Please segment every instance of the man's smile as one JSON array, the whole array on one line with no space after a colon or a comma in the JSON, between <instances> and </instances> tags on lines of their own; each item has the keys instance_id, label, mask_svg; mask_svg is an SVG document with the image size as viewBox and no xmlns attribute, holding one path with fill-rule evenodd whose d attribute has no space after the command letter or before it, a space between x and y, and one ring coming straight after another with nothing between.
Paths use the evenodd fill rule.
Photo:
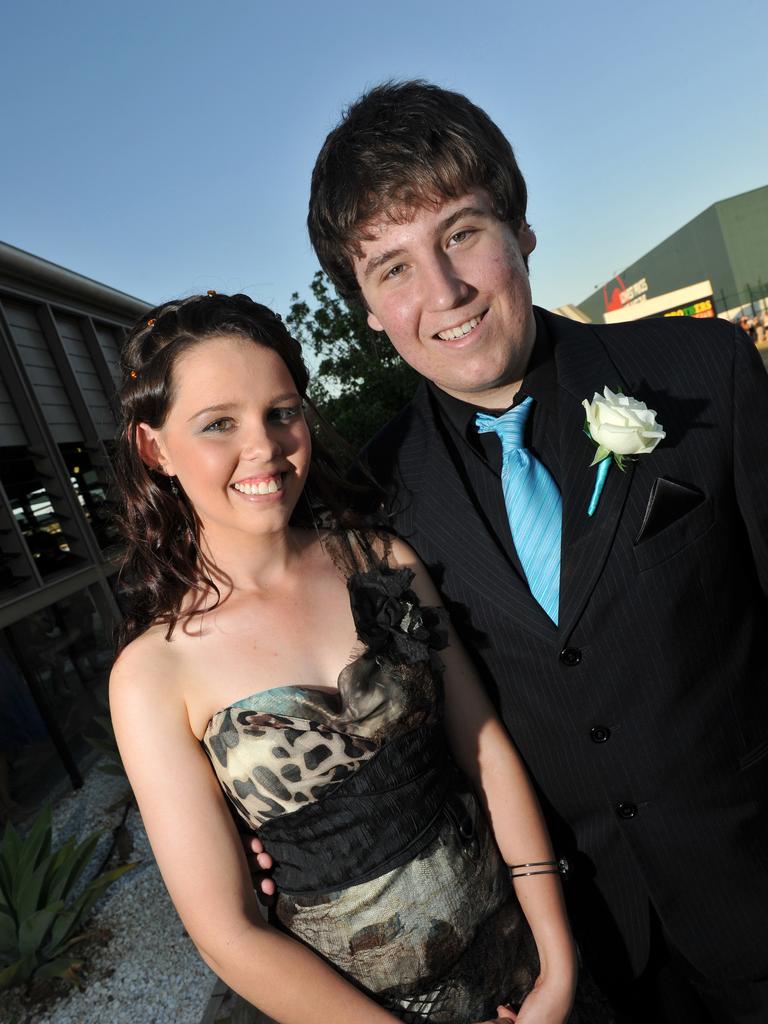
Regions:
<instances>
[{"instance_id":1,"label":"man's smile","mask_svg":"<svg viewBox=\"0 0 768 1024\"><path fill-rule=\"evenodd\" d=\"M435 337L443 341L459 340L471 332L474 328L478 326L487 313L487 309L480 314L469 319L458 325L437 333Z\"/></svg>"},{"instance_id":2,"label":"man's smile","mask_svg":"<svg viewBox=\"0 0 768 1024\"><path fill-rule=\"evenodd\" d=\"M496 217L490 195L478 186L464 195L415 209L407 221L383 219L366 226L365 241L352 263L368 310L368 325L375 331L383 331L404 361L449 394L471 394L473 402L487 390L497 402L499 381L509 382L509 405L526 369L536 332L526 262L535 245L535 236L526 224L516 231L512 224ZM365 274L372 261L384 259L403 267L402 273Z\"/></svg>"}]
</instances>

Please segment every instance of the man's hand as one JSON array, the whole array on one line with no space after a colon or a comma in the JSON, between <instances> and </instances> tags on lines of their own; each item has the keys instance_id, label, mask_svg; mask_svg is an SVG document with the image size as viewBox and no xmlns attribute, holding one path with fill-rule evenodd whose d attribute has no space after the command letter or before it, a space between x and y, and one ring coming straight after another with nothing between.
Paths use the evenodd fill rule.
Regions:
<instances>
[{"instance_id":1,"label":"man's hand","mask_svg":"<svg viewBox=\"0 0 768 1024\"><path fill-rule=\"evenodd\" d=\"M265 906L270 906L275 902L276 886L270 874L273 864L271 856L265 851L262 843L258 837L250 835L243 835L243 842L255 889L260 902Z\"/></svg>"}]
</instances>

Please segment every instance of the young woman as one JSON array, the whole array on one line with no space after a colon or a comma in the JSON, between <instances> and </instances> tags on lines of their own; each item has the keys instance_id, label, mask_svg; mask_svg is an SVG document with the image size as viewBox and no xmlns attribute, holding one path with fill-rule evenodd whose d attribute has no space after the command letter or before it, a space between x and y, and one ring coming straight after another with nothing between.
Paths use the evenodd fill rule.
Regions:
<instances>
[{"instance_id":1,"label":"young woman","mask_svg":"<svg viewBox=\"0 0 768 1024\"><path fill-rule=\"evenodd\" d=\"M299 348L278 317L246 297L209 294L163 304L135 327L125 344L118 474L127 546L122 575L125 621L110 688L112 715L122 756L159 866L179 914L204 959L230 986L277 1021L352 1024L517 1020L522 1024L564 1024L573 998L576 966L552 850L526 772L448 624L434 587L407 545L354 527L326 458L313 441L303 412L308 379ZM274 926L262 921L231 807L273 856L278 889Z\"/></svg>"}]
</instances>

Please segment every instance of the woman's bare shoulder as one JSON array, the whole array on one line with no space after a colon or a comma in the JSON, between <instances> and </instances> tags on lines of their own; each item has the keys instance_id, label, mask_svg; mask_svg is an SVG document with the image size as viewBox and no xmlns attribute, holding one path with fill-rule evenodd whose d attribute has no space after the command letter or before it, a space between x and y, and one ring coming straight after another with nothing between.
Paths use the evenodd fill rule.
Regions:
<instances>
[{"instance_id":1,"label":"woman's bare shoulder","mask_svg":"<svg viewBox=\"0 0 768 1024\"><path fill-rule=\"evenodd\" d=\"M179 653L172 640L167 640L167 625L158 624L150 627L121 650L112 667L109 684L110 700L113 710L116 703L132 702L143 702L148 699L165 701L180 698L180 693L176 681L179 676Z\"/></svg>"}]
</instances>

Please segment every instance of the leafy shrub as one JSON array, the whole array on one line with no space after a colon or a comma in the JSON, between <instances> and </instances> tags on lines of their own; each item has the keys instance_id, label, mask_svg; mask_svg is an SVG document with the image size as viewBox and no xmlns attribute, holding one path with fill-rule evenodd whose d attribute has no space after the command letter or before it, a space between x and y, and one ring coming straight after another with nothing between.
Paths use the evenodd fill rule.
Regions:
<instances>
[{"instance_id":1,"label":"leafy shrub","mask_svg":"<svg viewBox=\"0 0 768 1024\"><path fill-rule=\"evenodd\" d=\"M37 818L26 837L22 837L11 824L7 824L0 849L0 990L28 981L39 981L59 977L78 983L77 972L82 963L72 954L72 948L86 937L82 928L94 904L108 886L134 865L128 864L100 874L75 899L74 892L77 883L93 857L100 833L94 833L78 844L72 837L56 850L52 850L52 825L50 808L46 808Z\"/></svg>"},{"instance_id":2,"label":"leafy shrub","mask_svg":"<svg viewBox=\"0 0 768 1024\"><path fill-rule=\"evenodd\" d=\"M291 307L286 319L291 332L307 351L313 351L319 362L318 372L312 380L311 398L320 411L350 447L350 451L337 450L333 452L343 466L412 398L420 379L417 373L402 360L388 340L368 326L366 312L361 308L350 307L337 295L329 278L321 271L316 271L310 286L314 301L312 308L295 293L291 296Z\"/></svg>"}]
</instances>

